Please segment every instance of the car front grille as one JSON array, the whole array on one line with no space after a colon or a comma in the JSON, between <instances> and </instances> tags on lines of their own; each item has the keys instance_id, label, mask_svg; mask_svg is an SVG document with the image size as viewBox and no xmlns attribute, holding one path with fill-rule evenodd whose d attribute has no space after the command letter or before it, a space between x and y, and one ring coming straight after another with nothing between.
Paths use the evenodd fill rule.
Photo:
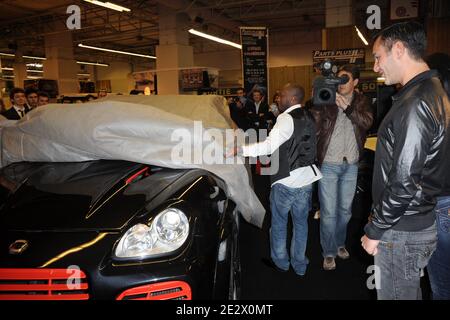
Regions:
<instances>
[{"instance_id":1,"label":"car front grille","mask_svg":"<svg viewBox=\"0 0 450 320\"><path fill-rule=\"evenodd\" d=\"M191 288L186 282L180 281L169 281L167 282L163 282L132 288L125 291L117 297L117 300L192 300Z\"/></svg>"},{"instance_id":2,"label":"car front grille","mask_svg":"<svg viewBox=\"0 0 450 320\"><path fill-rule=\"evenodd\" d=\"M0 269L0 300L85 300L89 299L87 276L81 270L75 269Z\"/></svg>"}]
</instances>

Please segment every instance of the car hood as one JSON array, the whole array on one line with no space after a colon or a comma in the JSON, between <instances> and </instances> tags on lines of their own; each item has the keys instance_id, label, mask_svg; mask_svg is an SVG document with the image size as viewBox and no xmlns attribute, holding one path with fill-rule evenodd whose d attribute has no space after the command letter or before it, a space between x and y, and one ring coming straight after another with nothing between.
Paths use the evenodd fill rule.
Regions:
<instances>
[{"instance_id":1,"label":"car hood","mask_svg":"<svg viewBox=\"0 0 450 320\"><path fill-rule=\"evenodd\" d=\"M47 231L112 230L118 230L124 228L133 217L143 209L149 201L182 175L187 170L175 170L150 166L123 161L90 161L78 163L22 163L10 165L2 171L1 184L5 194L5 186L10 191L0 210L0 225L8 230Z\"/></svg>"}]
</instances>

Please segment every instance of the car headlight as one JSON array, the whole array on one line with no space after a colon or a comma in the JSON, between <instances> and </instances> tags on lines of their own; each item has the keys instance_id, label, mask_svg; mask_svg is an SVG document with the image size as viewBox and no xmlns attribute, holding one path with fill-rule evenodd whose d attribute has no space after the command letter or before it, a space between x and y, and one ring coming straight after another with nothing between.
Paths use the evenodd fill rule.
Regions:
<instances>
[{"instance_id":1,"label":"car headlight","mask_svg":"<svg viewBox=\"0 0 450 320\"><path fill-rule=\"evenodd\" d=\"M121 239L115 251L115 256L119 258L146 258L152 256L171 252L181 247L188 237L189 231L189 223L187 217L181 210L174 208L169 208L158 214L150 225L140 224L135 225L128 230Z\"/></svg>"}]
</instances>

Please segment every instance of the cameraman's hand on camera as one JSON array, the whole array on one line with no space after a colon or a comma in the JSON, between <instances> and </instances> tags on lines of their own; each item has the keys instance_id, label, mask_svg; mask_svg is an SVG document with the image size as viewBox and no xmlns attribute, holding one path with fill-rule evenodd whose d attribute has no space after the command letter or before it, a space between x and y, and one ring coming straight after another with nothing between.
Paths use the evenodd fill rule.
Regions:
<instances>
[{"instance_id":1,"label":"cameraman's hand on camera","mask_svg":"<svg viewBox=\"0 0 450 320\"><path fill-rule=\"evenodd\" d=\"M336 93L336 105L345 111L349 105L350 104L348 100L343 96L337 92Z\"/></svg>"}]
</instances>

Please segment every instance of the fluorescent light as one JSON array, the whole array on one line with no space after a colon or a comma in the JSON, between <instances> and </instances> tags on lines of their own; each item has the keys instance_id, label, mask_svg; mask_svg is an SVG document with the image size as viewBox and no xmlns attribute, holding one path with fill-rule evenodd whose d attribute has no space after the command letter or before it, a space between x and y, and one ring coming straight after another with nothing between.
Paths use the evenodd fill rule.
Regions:
<instances>
[{"instance_id":1,"label":"fluorescent light","mask_svg":"<svg viewBox=\"0 0 450 320\"><path fill-rule=\"evenodd\" d=\"M1 77L6 78L13 78L16 76L12 75L4 75Z\"/></svg>"},{"instance_id":2,"label":"fluorescent light","mask_svg":"<svg viewBox=\"0 0 450 320\"><path fill-rule=\"evenodd\" d=\"M78 76L90 76L90 73L77 73Z\"/></svg>"},{"instance_id":3,"label":"fluorescent light","mask_svg":"<svg viewBox=\"0 0 450 320\"><path fill-rule=\"evenodd\" d=\"M0 69L3 69L1 70L13 71L14 69L15 68L8 67L4 67Z\"/></svg>"},{"instance_id":4,"label":"fluorescent light","mask_svg":"<svg viewBox=\"0 0 450 320\"><path fill-rule=\"evenodd\" d=\"M43 60L46 60L46 58L44 57L30 56L24 55L21 57L31 59ZM0 53L0 55L4 56L15 57L15 54L4 53Z\"/></svg>"},{"instance_id":5,"label":"fluorescent light","mask_svg":"<svg viewBox=\"0 0 450 320\"><path fill-rule=\"evenodd\" d=\"M384 77L377 77L377 81L381 81L379 82L383 81L384 83L385 79Z\"/></svg>"},{"instance_id":6,"label":"fluorescent light","mask_svg":"<svg viewBox=\"0 0 450 320\"><path fill-rule=\"evenodd\" d=\"M357 27L355 26L357 33L360 38L367 47L368 43L364 36L363 35Z\"/></svg>"},{"instance_id":7,"label":"fluorescent light","mask_svg":"<svg viewBox=\"0 0 450 320\"><path fill-rule=\"evenodd\" d=\"M29 56L25 55L21 56L24 58L33 59L41 60L45 60L48 58L43 57Z\"/></svg>"},{"instance_id":8,"label":"fluorescent light","mask_svg":"<svg viewBox=\"0 0 450 320\"><path fill-rule=\"evenodd\" d=\"M27 73L28 72L43 73L45 71L39 70L35 70L27 69Z\"/></svg>"},{"instance_id":9,"label":"fluorescent light","mask_svg":"<svg viewBox=\"0 0 450 320\"><path fill-rule=\"evenodd\" d=\"M113 3L107 2L103 2L95 0L84 0L84 1L97 5L114 10L122 12L124 11L128 12L131 11L130 9Z\"/></svg>"},{"instance_id":10,"label":"fluorescent light","mask_svg":"<svg viewBox=\"0 0 450 320\"><path fill-rule=\"evenodd\" d=\"M15 54L4 53L0 53L0 55L4 56L15 57Z\"/></svg>"},{"instance_id":11,"label":"fluorescent light","mask_svg":"<svg viewBox=\"0 0 450 320\"><path fill-rule=\"evenodd\" d=\"M92 62L78 61L75 63L80 64L93 65L97 66L101 66L108 67L109 65L109 64L94 62L96 63Z\"/></svg>"},{"instance_id":12,"label":"fluorescent light","mask_svg":"<svg viewBox=\"0 0 450 320\"><path fill-rule=\"evenodd\" d=\"M239 49L242 49L242 46L239 44L226 40L210 35L196 30L194 29L189 29L188 32L195 35L208 39L214 41L224 44L232 46Z\"/></svg>"},{"instance_id":13,"label":"fluorescent light","mask_svg":"<svg viewBox=\"0 0 450 320\"><path fill-rule=\"evenodd\" d=\"M28 79L40 79L43 77L39 76L27 76Z\"/></svg>"},{"instance_id":14,"label":"fluorescent light","mask_svg":"<svg viewBox=\"0 0 450 320\"><path fill-rule=\"evenodd\" d=\"M122 51L115 50L97 47L92 46L84 45L80 43L78 46L84 48L109 52L123 54L141 57L155 59L157 58L154 56L140 54Z\"/></svg>"},{"instance_id":15,"label":"fluorescent light","mask_svg":"<svg viewBox=\"0 0 450 320\"><path fill-rule=\"evenodd\" d=\"M38 68L42 68L43 66L43 64L39 63L27 63L26 66L36 67Z\"/></svg>"}]
</instances>

